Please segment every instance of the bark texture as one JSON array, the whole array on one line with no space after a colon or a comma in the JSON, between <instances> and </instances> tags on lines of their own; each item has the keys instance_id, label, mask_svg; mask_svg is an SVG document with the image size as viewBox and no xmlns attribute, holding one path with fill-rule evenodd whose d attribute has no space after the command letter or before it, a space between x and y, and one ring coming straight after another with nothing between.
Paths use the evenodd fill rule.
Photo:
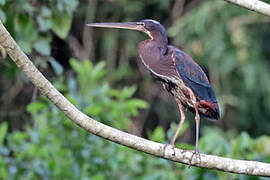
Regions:
<instances>
[{"instance_id":1,"label":"bark texture","mask_svg":"<svg viewBox=\"0 0 270 180\"><path fill-rule=\"evenodd\" d=\"M263 2L259 0L225 0L225 1L236 4L237 5L251 10L254 11L258 12L265 15L270 16L270 5L267 3Z\"/></svg>"}]
</instances>

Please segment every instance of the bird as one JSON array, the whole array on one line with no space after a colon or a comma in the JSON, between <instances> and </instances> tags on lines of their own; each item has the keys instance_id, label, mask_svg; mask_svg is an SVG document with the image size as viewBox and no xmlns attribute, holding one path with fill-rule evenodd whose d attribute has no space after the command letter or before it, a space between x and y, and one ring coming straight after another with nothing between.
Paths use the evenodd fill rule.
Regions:
<instances>
[{"instance_id":1,"label":"bird","mask_svg":"<svg viewBox=\"0 0 270 180\"><path fill-rule=\"evenodd\" d=\"M138 48L138 53L143 65L144 65L153 77L162 82L163 86L175 99L178 106L181 118L176 131L171 139L170 144L174 149L175 142L178 135L185 120L185 110L195 113L196 133L195 149L191 157L191 162L194 154L199 155L199 159L200 157L198 145L199 139L200 116L212 120L218 120L220 116L219 106L215 94L206 74L202 69L188 54L176 47L168 44L168 39L165 28L157 21L150 19L145 19L137 22L110 22L90 23L85 25L92 27L115 28L136 30L147 34L149 38L139 43Z\"/></svg>"}]
</instances>

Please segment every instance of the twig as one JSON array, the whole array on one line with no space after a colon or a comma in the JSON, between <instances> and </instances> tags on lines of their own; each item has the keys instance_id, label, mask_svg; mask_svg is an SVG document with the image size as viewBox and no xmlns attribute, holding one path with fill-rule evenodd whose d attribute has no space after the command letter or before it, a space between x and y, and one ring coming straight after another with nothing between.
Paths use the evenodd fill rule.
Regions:
<instances>
[{"instance_id":1,"label":"twig","mask_svg":"<svg viewBox=\"0 0 270 180\"><path fill-rule=\"evenodd\" d=\"M270 16L270 5L267 3L263 2L259 0L225 0L225 1L236 4L237 5L251 10L254 11L258 12L265 15Z\"/></svg>"},{"instance_id":2,"label":"twig","mask_svg":"<svg viewBox=\"0 0 270 180\"><path fill-rule=\"evenodd\" d=\"M91 133L114 142L155 156L182 163L188 164L193 152L175 148L175 155L170 145L165 148L165 145L141 138L136 136L116 129L103 124L87 116L81 112L62 95L41 73L33 64L29 59L22 51L10 35L1 22L0 23L0 45L2 45L10 57L16 64L27 76L36 87L65 114L68 118L81 127ZM270 164L260 162L252 161L237 160L209 155L201 154L201 160L194 158L191 164L194 166L241 174L253 175L268 176L270 177Z\"/></svg>"}]
</instances>

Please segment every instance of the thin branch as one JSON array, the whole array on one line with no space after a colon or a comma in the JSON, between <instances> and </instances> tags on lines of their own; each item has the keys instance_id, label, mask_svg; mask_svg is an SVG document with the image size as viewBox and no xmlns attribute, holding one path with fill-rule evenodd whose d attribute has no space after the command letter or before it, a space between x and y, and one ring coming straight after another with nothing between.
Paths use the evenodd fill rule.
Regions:
<instances>
[{"instance_id":1,"label":"thin branch","mask_svg":"<svg viewBox=\"0 0 270 180\"><path fill-rule=\"evenodd\" d=\"M165 145L141 138L136 136L116 129L103 124L87 116L81 112L62 95L41 73L33 64L25 54L24 54L0 21L0 45L3 46L10 57L16 64L28 77L35 86L51 101L71 120L79 126L91 133L103 138L128 147L159 157L184 164L188 164L193 152L175 148L175 154L170 145L165 148ZM268 176L270 177L270 164L260 162L252 161L237 160L209 155L201 154L201 161L197 158L193 158L192 165L194 166L241 174L253 175Z\"/></svg>"},{"instance_id":2,"label":"thin branch","mask_svg":"<svg viewBox=\"0 0 270 180\"><path fill-rule=\"evenodd\" d=\"M258 12L265 15L270 16L270 5L267 3L263 2L259 0L225 0L225 1L236 4L237 5L251 10L254 11Z\"/></svg>"}]
</instances>

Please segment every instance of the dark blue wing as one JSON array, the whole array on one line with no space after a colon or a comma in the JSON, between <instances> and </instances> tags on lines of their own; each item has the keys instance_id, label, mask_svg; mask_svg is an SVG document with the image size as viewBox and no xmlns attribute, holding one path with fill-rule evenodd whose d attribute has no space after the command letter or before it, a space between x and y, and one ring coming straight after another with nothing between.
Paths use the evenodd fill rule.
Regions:
<instances>
[{"instance_id":1,"label":"dark blue wing","mask_svg":"<svg viewBox=\"0 0 270 180\"><path fill-rule=\"evenodd\" d=\"M195 63L192 59L192 58L182 51L176 48L174 48L173 56L175 63L175 65L177 70L184 82L186 84L192 89L196 96L198 96L200 100L204 100L210 102L217 102L215 95L206 75L199 65Z\"/></svg>"}]
</instances>

